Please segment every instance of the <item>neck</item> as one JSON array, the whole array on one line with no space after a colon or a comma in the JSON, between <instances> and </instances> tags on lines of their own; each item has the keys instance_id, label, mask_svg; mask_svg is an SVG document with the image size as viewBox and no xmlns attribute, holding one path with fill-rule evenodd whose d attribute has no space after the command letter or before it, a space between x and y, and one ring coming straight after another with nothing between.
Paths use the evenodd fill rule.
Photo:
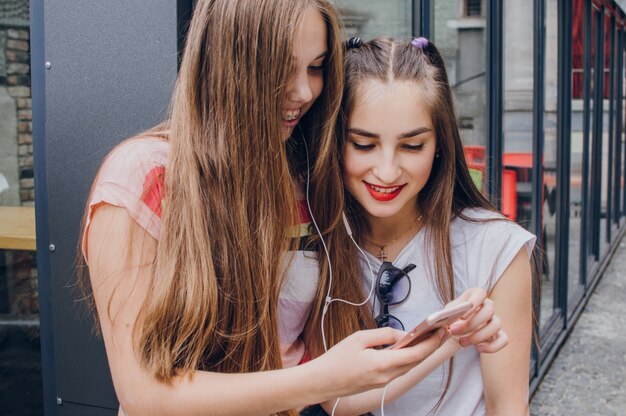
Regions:
<instances>
[{"instance_id":1,"label":"neck","mask_svg":"<svg viewBox=\"0 0 626 416\"><path fill-rule=\"evenodd\" d=\"M397 214L391 217L377 217L367 214L368 236L369 239L382 244L388 243L402 234L407 232L412 235L412 231L417 228L418 219L420 215L416 207L409 210L403 210Z\"/></svg>"}]
</instances>

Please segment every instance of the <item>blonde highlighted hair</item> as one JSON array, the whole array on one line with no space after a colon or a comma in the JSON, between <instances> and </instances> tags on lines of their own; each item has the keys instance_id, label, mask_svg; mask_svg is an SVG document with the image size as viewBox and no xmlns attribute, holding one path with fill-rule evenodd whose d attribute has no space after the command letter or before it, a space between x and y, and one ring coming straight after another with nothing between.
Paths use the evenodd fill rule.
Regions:
<instances>
[{"instance_id":1,"label":"blonde highlighted hair","mask_svg":"<svg viewBox=\"0 0 626 416\"><path fill-rule=\"evenodd\" d=\"M150 286L135 329L139 337L139 351L142 364L159 379L166 381L197 369L224 372L251 372L281 368L276 310L289 248L288 228L299 221L296 188L305 174L299 140L307 140L311 162L311 205L335 261L346 258L336 237L344 200L334 130L340 107L343 81L343 57L341 31L336 11L329 0L198 0L192 19L171 104L171 115L165 123L138 136L161 136L170 142L170 159L165 171L166 190L161 228ZM291 67L294 36L306 10L312 7L320 13L326 25L328 45L322 94L301 121L298 136L286 144L280 134L281 101L295 68ZM340 307L329 310L328 336L331 346L372 320L368 310ZM319 330L329 271L322 260L318 292L303 335L310 356L322 353ZM336 262L334 296L357 299L362 296L359 274L354 261ZM90 291L89 281L83 279L85 290Z\"/></svg>"}]
</instances>

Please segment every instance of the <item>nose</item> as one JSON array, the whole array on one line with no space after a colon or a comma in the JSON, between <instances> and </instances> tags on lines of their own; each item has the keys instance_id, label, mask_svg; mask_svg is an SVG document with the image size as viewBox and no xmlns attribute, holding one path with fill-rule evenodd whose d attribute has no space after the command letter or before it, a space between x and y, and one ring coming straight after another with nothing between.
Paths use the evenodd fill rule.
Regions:
<instances>
[{"instance_id":1,"label":"nose","mask_svg":"<svg viewBox=\"0 0 626 416\"><path fill-rule=\"evenodd\" d=\"M387 154L383 154L381 159L379 163L373 168L373 174L385 185L390 185L395 183L400 177L402 173L398 159L392 151Z\"/></svg>"},{"instance_id":2,"label":"nose","mask_svg":"<svg viewBox=\"0 0 626 416\"><path fill-rule=\"evenodd\" d=\"M295 103L302 104L310 102L313 98L313 94L308 74L305 70L304 72L299 72L291 81L288 86L287 95L288 100Z\"/></svg>"}]
</instances>

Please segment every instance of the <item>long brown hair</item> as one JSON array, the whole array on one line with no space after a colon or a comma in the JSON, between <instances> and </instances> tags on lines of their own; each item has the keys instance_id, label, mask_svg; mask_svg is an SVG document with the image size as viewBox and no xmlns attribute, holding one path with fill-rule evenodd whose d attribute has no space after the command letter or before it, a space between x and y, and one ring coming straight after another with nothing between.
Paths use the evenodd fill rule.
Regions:
<instances>
[{"instance_id":1,"label":"long brown hair","mask_svg":"<svg viewBox=\"0 0 626 416\"><path fill-rule=\"evenodd\" d=\"M434 274L430 275L442 304L450 302L455 296L450 237L450 223L456 217L474 221L462 214L465 208L480 208L496 211L476 187L471 179L465 158L455 115L453 100L444 63L439 51L431 42L420 48L407 43L388 39L376 39L365 43L359 48L349 49L346 54L346 79L341 114L338 125L338 151L342 151L346 141L349 117L353 110L362 83L367 80L375 79L385 83L396 81L412 81L419 86L430 110L436 137L439 157L435 158L429 179L418 195L416 203L425 225L426 257L434 263ZM360 205L350 194L346 193L346 209L356 236L364 236L368 227ZM451 382L454 359L450 359L446 385L433 411L440 406Z\"/></svg>"},{"instance_id":2,"label":"long brown hair","mask_svg":"<svg viewBox=\"0 0 626 416\"><path fill-rule=\"evenodd\" d=\"M170 157L165 174L166 189L161 230L149 291L141 311L141 320L135 329L140 336L139 349L142 364L159 379L168 381L177 374L188 374L195 369L225 372L249 372L280 368L282 364L278 345L277 306L283 278L283 267L290 244L287 230L298 221L296 185L307 173L296 159L301 158L297 140L306 140L311 158L311 206L324 233L333 234L343 209L343 187L334 144L334 129L340 108L343 78L343 56L339 19L329 0L206 0L197 2L189 30L171 105L171 115L165 123L139 136L162 135L170 144ZM318 100L301 120L299 132L286 145L280 135L281 101L294 70L291 66L294 36L305 12L310 6L318 11L327 25L328 53L324 66L324 88ZM330 312L329 339L333 344L358 329L370 318L366 310L339 308ZM319 323L327 287L328 269L321 260L321 272L318 293L304 332L304 339L311 356L321 353ZM353 265L335 271L338 295L357 299L361 293L358 269ZM331 239L327 242L333 253L340 253L340 247Z\"/></svg>"},{"instance_id":3,"label":"long brown hair","mask_svg":"<svg viewBox=\"0 0 626 416\"><path fill-rule=\"evenodd\" d=\"M439 157L435 158L429 179L418 195L417 202L425 227L428 254L435 264L433 279L442 304L450 301L455 297L449 231L450 223L456 216L463 217L462 211L467 208L482 208L495 211L489 201L481 194L472 181L465 158L455 115L452 95L443 60L435 45L430 42L422 48L417 48L409 43L387 39L376 39L363 44L361 48L351 49L346 52L346 80L340 121L338 125L339 147L344 149L349 117L354 108L360 86L365 80L376 79L386 83L409 80L416 83L424 93L428 103L437 140L437 150ZM364 235L366 225L359 205L354 198L346 193L347 209L357 235Z\"/></svg>"}]
</instances>

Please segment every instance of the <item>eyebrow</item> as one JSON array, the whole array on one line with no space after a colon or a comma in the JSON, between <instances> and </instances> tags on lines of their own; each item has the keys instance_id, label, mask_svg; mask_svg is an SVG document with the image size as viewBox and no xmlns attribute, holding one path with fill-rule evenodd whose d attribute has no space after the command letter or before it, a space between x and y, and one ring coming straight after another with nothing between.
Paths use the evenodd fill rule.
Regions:
<instances>
[{"instance_id":1,"label":"eyebrow","mask_svg":"<svg viewBox=\"0 0 626 416\"><path fill-rule=\"evenodd\" d=\"M348 131L350 133L366 137L373 138L378 138L379 140L380 136L379 135L368 131L357 128L349 128Z\"/></svg>"},{"instance_id":2,"label":"eyebrow","mask_svg":"<svg viewBox=\"0 0 626 416\"><path fill-rule=\"evenodd\" d=\"M312 61L314 61L327 56L329 52L330 51L326 50L313 59ZM294 56L293 56L290 58L294 61L296 61L296 57Z\"/></svg>"},{"instance_id":3,"label":"eyebrow","mask_svg":"<svg viewBox=\"0 0 626 416\"><path fill-rule=\"evenodd\" d=\"M421 127L405 133L399 134L398 139L410 138L411 137L417 136L424 133L432 131L430 130L432 129L425 127Z\"/></svg>"},{"instance_id":4,"label":"eyebrow","mask_svg":"<svg viewBox=\"0 0 626 416\"><path fill-rule=\"evenodd\" d=\"M328 50L327 50L323 52L315 58L312 60L314 61L324 57L328 54Z\"/></svg>"},{"instance_id":5,"label":"eyebrow","mask_svg":"<svg viewBox=\"0 0 626 416\"><path fill-rule=\"evenodd\" d=\"M413 137L431 131L431 129L426 127L421 127L411 131L400 134L397 138L398 140ZM380 139L380 135L375 133L370 132L359 128L349 128L348 131L350 133L365 137L373 138L376 139Z\"/></svg>"}]
</instances>

